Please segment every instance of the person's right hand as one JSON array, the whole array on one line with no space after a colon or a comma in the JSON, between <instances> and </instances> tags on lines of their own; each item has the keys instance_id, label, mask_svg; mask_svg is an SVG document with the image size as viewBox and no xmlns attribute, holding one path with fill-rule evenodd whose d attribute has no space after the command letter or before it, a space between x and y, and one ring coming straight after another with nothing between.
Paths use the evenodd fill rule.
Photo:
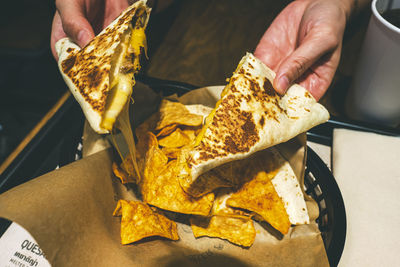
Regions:
<instances>
[{"instance_id":1,"label":"person's right hand","mask_svg":"<svg viewBox=\"0 0 400 267\"><path fill-rule=\"evenodd\" d=\"M55 50L55 43L60 39L68 36L70 38L81 47L85 46L91 39L110 23L125 9L129 6L128 0L56 0L56 6L57 10L54 16L51 34L51 47L53 55L57 61L59 59Z\"/></svg>"},{"instance_id":2,"label":"person's right hand","mask_svg":"<svg viewBox=\"0 0 400 267\"><path fill-rule=\"evenodd\" d=\"M291 84L296 82L308 89L313 96L318 100L321 98L329 86L332 80L340 59L344 29L352 7L352 0L297 0L288 5L275 19L265 33L258 45L255 51L255 56L257 57L276 72L276 77L274 81L274 87L278 93L284 94Z\"/></svg>"}]
</instances>

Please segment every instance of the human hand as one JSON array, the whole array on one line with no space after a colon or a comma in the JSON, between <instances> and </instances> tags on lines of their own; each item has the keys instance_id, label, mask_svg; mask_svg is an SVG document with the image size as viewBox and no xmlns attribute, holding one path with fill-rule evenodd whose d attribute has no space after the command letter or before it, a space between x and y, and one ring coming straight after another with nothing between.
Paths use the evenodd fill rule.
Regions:
<instances>
[{"instance_id":1,"label":"human hand","mask_svg":"<svg viewBox=\"0 0 400 267\"><path fill-rule=\"evenodd\" d=\"M60 39L68 36L70 38L81 47L85 46L91 39L110 23L125 9L129 6L128 0L56 0L56 11L53 19L51 35L51 49L54 57L57 61L59 59L55 50L55 43Z\"/></svg>"},{"instance_id":2,"label":"human hand","mask_svg":"<svg viewBox=\"0 0 400 267\"><path fill-rule=\"evenodd\" d=\"M311 94L318 100L321 98L329 86L332 80L339 62L342 45L342 40L345 26L351 10L352 5L351 0L297 0L288 5L275 19L261 39L255 51L255 56L257 57L276 72L276 76L273 86L278 93L284 94L288 88L292 83L296 82L308 89Z\"/></svg>"}]
</instances>

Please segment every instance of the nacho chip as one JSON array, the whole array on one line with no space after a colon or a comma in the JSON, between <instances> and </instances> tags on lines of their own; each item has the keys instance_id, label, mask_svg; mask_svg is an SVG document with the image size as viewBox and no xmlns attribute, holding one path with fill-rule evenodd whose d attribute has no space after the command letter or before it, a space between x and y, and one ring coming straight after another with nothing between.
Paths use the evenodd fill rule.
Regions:
<instances>
[{"instance_id":1,"label":"nacho chip","mask_svg":"<svg viewBox=\"0 0 400 267\"><path fill-rule=\"evenodd\" d=\"M172 124L176 124L190 126L198 126L202 125L203 121L203 116L190 113L188 109L182 104L178 102L173 102L163 99L161 103L159 111L160 115L160 119L157 124L154 130L159 130L163 128Z\"/></svg>"},{"instance_id":2,"label":"nacho chip","mask_svg":"<svg viewBox=\"0 0 400 267\"><path fill-rule=\"evenodd\" d=\"M172 147L164 146L166 147L162 147L161 149L166 156L170 159L177 159L179 154L181 153L182 148L180 147ZM183 127L183 129L181 129L181 132L188 137L190 141L187 143L190 144L195 140L196 132L196 127Z\"/></svg>"},{"instance_id":3,"label":"nacho chip","mask_svg":"<svg viewBox=\"0 0 400 267\"><path fill-rule=\"evenodd\" d=\"M231 217L242 218L246 219L250 218L253 214L244 210L238 209L233 208L226 205L227 198L231 197L231 196L234 190L230 188L224 188L217 191L211 212L211 215L226 216Z\"/></svg>"},{"instance_id":4,"label":"nacho chip","mask_svg":"<svg viewBox=\"0 0 400 267\"><path fill-rule=\"evenodd\" d=\"M160 130L156 136L159 137L167 136L168 135L175 131L178 126L178 124L172 124L170 125L165 127Z\"/></svg>"},{"instance_id":5,"label":"nacho chip","mask_svg":"<svg viewBox=\"0 0 400 267\"><path fill-rule=\"evenodd\" d=\"M190 220L191 226L193 233L196 238L204 236L212 237L216 237L227 240L234 244L245 247L249 247L253 244L255 239L256 233L253 222L251 219L234 218L230 217L220 216L204 217L198 216L193 216Z\"/></svg>"},{"instance_id":6,"label":"nacho chip","mask_svg":"<svg viewBox=\"0 0 400 267\"><path fill-rule=\"evenodd\" d=\"M182 131L185 135L189 137L190 141L194 141L196 137L196 136L201 129L200 127L184 127L183 126Z\"/></svg>"},{"instance_id":7,"label":"nacho chip","mask_svg":"<svg viewBox=\"0 0 400 267\"><path fill-rule=\"evenodd\" d=\"M147 146L148 147L144 149L147 149L144 162L144 176L143 180L149 177L157 177L166 166L168 161L168 157L162 152L158 145L158 143L157 139L153 133L149 132L147 134Z\"/></svg>"},{"instance_id":8,"label":"nacho chip","mask_svg":"<svg viewBox=\"0 0 400 267\"><path fill-rule=\"evenodd\" d=\"M212 193L207 194L199 198L192 197L184 192L179 183L176 173L180 170L178 164L177 160L170 161L162 170L157 172L153 170L160 168L151 166L151 159L146 165L146 167L149 171L146 172L139 186L142 195L143 201L159 208L171 211L188 214L208 215L211 209L214 198L214 194Z\"/></svg>"},{"instance_id":9,"label":"nacho chip","mask_svg":"<svg viewBox=\"0 0 400 267\"><path fill-rule=\"evenodd\" d=\"M179 154L180 154L181 150L181 148L174 148L165 147L161 148L162 152L170 159L177 159Z\"/></svg>"},{"instance_id":10,"label":"nacho chip","mask_svg":"<svg viewBox=\"0 0 400 267\"><path fill-rule=\"evenodd\" d=\"M253 179L243 185L238 191L234 193L226 200L226 204L231 207L245 209L254 212L258 214L273 227L283 234L287 234L291 224L282 200L277 193L271 181L275 174L276 173L267 173L263 171L257 174Z\"/></svg>"},{"instance_id":11,"label":"nacho chip","mask_svg":"<svg viewBox=\"0 0 400 267\"><path fill-rule=\"evenodd\" d=\"M181 129L177 128L176 130L169 135L159 139L159 145L163 147L174 148L182 147L182 146L190 144L191 140L190 139L187 135L183 133Z\"/></svg>"},{"instance_id":12,"label":"nacho chip","mask_svg":"<svg viewBox=\"0 0 400 267\"><path fill-rule=\"evenodd\" d=\"M113 172L116 177L119 178L122 184L132 183L136 183L136 179L135 179L126 172L126 171L119 167L118 166L115 162L113 162L112 167Z\"/></svg>"},{"instance_id":13,"label":"nacho chip","mask_svg":"<svg viewBox=\"0 0 400 267\"><path fill-rule=\"evenodd\" d=\"M180 175L180 182L185 191L191 195L197 197L219 188L234 187L238 188L243 184L253 178L260 171L267 169L271 169L269 161L269 155L264 151L253 154L253 155L248 158L226 163L207 172L201 175L193 182L188 175ZM179 160L184 161L185 156L184 156Z\"/></svg>"},{"instance_id":14,"label":"nacho chip","mask_svg":"<svg viewBox=\"0 0 400 267\"><path fill-rule=\"evenodd\" d=\"M129 244L150 236L159 236L174 240L179 240L176 223L167 218L158 211L154 211L146 204L139 201L131 201L119 200L113 214L115 216L122 216L121 221L121 244Z\"/></svg>"},{"instance_id":15,"label":"nacho chip","mask_svg":"<svg viewBox=\"0 0 400 267\"><path fill-rule=\"evenodd\" d=\"M205 173L198 177L195 182L189 185L187 184L185 179L182 177L178 178L180 183L185 192L194 197L199 197L209 193L213 191L218 188L225 188L235 186L229 179L225 179L227 175L219 173L219 170L214 169Z\"/></svg>"}]
</instances>

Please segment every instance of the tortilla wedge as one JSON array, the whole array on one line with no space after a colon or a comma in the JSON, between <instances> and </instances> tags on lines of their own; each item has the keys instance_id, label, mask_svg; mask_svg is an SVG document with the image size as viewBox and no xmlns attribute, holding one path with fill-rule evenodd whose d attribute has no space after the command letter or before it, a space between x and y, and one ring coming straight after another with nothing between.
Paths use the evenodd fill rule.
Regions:
<instances>
[{"instance_id":1,"label":"tortilla wedge","mask_svg":"<svg viewBox=\"0 0 400 267\"><path fill-rule=\"evenodd\" d=\"M206 119L206 122L196 140L195 147L185 156L189 171L185 170L180 174L193 183L198 176L209 170L228 162L245 158L256 152L286 141L329 119L329 113L322 105L318 103L306 89L297 84L292 85L284 96L277 94L271 85L276 74L251 54L247 53L242 59L228 84L224 89L214 109Z\"/></svg>"},{"instance_id":2,"label":"tortilla wedge","mask_svg":"<svg viewBox=\"0 0 400 267\"><path fill-rule=\"evenodd\" d=\"M91 127L98 133L110 133L118 116L131 96L133 87L135 83L134 74L138 72L140 68L139 58L146 50L146 38L144 32L148 22L151 9L146 6L146 0L140 0L128 8L106 28L101 32L87 45L81 49L68 38L63 38L56 43L56 48L59 58L58 65L65 82L80 105Z\"/></svg>"}]
</instances>

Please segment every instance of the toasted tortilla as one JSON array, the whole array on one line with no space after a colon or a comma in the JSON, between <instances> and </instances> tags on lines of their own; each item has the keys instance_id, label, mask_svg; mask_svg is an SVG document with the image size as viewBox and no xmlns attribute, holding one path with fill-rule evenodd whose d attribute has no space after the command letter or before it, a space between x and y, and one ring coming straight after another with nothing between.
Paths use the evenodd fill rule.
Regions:
<instances>
[{"instance_id":1,"label":"toasted tortilla","mask_svg":"<svg viewBox=\"0 0 400 267\"><path fill-rule=\"evenodd\" d=\"M276 174L271 181L277 193L283 202L290 221L292 225L310 224L310 221L306 204L301 185L288 161L282 156L278 150L273 147L268 149L272 156L271 156L276 167Z\"/></svg>"},{"instance_id":2,"label":"toasted tortilla","mask_svg":"<svg viewBox=\"0 0 400 267\"><path fill-rule=\"evenodd\" d=\"M132 5L127 9L87 45L81 49L68 38L63 38L56 43L56 50L59 57L58 66L63 77L70 90L80 105L91 127L98 133L109 133L123 108L131 96L134 83L134 75L140 68L139 59L140 55L146 52L146 40L144 32L148 22L151 9L146 6L146 0L141 0Z\"/></svg>"},{"instance_id":3,"label":"toasted tortilla","mask_svg":"<svg viewBox=\"0 0 400 267\"><path fill-rule=\"evenodd\" d=\"M194 182L197 177L209 170L228 162L245 158L256 152L286 141L329 119L329 112L314 99L312 95L304 88L297 84L292 85L285 95L281 96L276 93L272 85L275 73L251 54L247 53L242 59L228 84L223 91L220 99L214 109L206 119L206 123L197 137L195 147L185 156L190 171L184 170L180 176L188 176L189 181Z\"/></svg>"}]
</instances>

